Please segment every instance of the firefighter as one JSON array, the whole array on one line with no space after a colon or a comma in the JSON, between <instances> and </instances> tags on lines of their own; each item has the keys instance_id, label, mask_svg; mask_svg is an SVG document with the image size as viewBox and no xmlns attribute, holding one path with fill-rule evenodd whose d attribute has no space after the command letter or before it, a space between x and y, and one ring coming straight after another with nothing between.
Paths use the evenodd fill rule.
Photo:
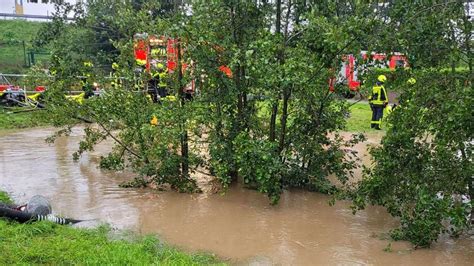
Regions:
<instances>
[{"instance_id":1,"label":"firefighter","mask_svg":"<svg viewBox=\"0 0 474 266\"><path fill-rule=\"evenodd\" d=\"M94 96L94 86L92 80L93 66L92 62L88 61L87 61L83 63L84 67L83 77L81 79L82 90L84 91L84 99L87 99L93 96Z\"/></svg>"},{"instance_id":2,"label":"firefighter","mask_svg":"<svg viewBox=\"0 0 474 266\"><path fill-rule=\"evenodd\" d=\"M112 75L113 79L111 83L111 86L114 88L118 88L121 84L119 83L121 83L120 79L118 75L119 70L119 66L116 62L112 63Z\"/></svg>"},{"instance_id":3,"label":"firefighter","mask_svg":"<svg viewBox=\"0 0 474 266\"><path fill-rule=\"evenodd\" d=\"M409 93L413 93L409 91L399 96L399 105L403 105L407 103L410 100L405 99L406 97L406 95L405 94ZM412 77L413 78L409 78L406 83L407 83L408 87L413 87L416 83L416 79Z\"/></svg>"},{"instance_id":4,"label":"firefighter","mask_svg":"<svg viewBox=\"0 0 474 266\"><path fill-rule=\"evenodd\" d=\"M150 79L148 81L147 91L151 98L154 103L160 102L159 101L159 99L161 95L159 97L159 84L161 79L159 73L157 69L153 68L151 71L150 75L151 75Z\"/></svg>"},{"instance_id":5,"label":"firefighter","mask_svg":"<svg viewBox=\"0 0 474 266\"><path fill-rule=\"evenodd\" d=\"M375 86L373 86L372 93L369 97L369 102L372 112L371 128L378 130L382 129L381 128L381 123L382 121L384 108L388 105L388 96L384 84L387 79L385 75L379 75Z\"/></svg>"},{"instance_id":6,"label":"firefighter","mask_svg":"<svg viewBox=\"0 0 474 266\"><path fill-rule=\"evenodd\" d=\"M145 83L143 79L143 75L146 71L147 67L147 60L135 59L136 67L134 70L135 78L135 82L134 87L136 91L140 91L144 89L145 89Z\"/></svg>"},{"instance_id":7,"label":"firefighter","mask_svg":"<svg viewBox=\"0 0 474 266\"><path fill-rule=\"evenodd\" d=\"M167 85L168 73L167 69L162 63L158 63L157 65L159 80L158 87L158 95L163 98L164 97L166 97L168 93L167 90Z\"/></svg>"}]
</instances>

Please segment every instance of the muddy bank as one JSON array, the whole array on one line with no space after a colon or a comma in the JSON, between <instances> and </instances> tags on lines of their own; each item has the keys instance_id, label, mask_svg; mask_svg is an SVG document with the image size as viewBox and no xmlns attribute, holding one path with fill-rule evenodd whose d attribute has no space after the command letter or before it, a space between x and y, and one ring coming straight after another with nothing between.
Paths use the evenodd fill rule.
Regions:
<instances>
[{"instance_id":1,"label":"muddy bank","mask_svg":"<svg viewBox=\"0 0 474 266\"><path fill-rule=\"evenodd\" d=\"M282 265L348 264L421 265L437 265L444 264L471 265L474 260L474 239L467 237L455 240L442 238L431 250L413 250L407 242L392 243L392 252L383 251L390 241L379 238L383 233L397 226L397 221L389 216L382 207L371 207L353 216L346 202L339 202L331 208L328 204L329 197L320 194L294 190L284 192L279 205L270 206L265 195L233 186L225 195L215 194L184 194L119 188L118 184L130 178L130 173L113 173L97 169L97 157L109 148L101 145L94 153L85 156L77 163L73 162L71 155L77 147L80 131L74 131L71 137L61 139L54 144L46 144L44 140L52 131L48 129L33 129L0 135L0 188L12 193L15 201L22 202L37 194L42 194L51 199L54 210L65 216L84 219L98 219L114 224L117 228L131 229L143 233L157 234L170 243L191 251L208 251L237 263L274 263Z\"/></svg>"}]
</instances>

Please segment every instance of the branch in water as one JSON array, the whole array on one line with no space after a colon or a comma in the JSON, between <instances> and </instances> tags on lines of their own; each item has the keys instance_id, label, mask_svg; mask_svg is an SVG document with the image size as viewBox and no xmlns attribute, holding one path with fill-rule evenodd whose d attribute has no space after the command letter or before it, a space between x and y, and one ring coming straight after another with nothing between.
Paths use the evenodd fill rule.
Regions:
<instances>
[{"instance_id":1,"label":"branch in water","mask_svg":"<svg viewBox=\"0 0 474 266\"><path fill-rule=\"evenodd\" d=\"M107 134L109 136L120 145L127 151L131 154L135 156L140 159L142 159L140 155L139 155L124 144L107 129L102 123L98 122L97 122L101 127Z\"/></svg>"}]
</instances>

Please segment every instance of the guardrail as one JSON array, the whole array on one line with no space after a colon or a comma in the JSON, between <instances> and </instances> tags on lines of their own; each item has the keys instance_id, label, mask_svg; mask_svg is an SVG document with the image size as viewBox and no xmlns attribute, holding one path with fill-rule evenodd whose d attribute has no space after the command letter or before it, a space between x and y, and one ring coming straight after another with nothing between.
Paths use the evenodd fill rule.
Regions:
<instances>
[{"instance_id":1,"label":"guardrail","mask_svg":"<svg viewBox=\"0 0 474 266\"><path fill-rule=\"evenodd\" d=\"M4 17L5 18L9 17L14 18L37 19L52 20L53 18L53 16L37 15L20 14L6 13L0 13L0 17ZM71 21L76 19L72 17L71 17L66 18L66 20L70 20Z\"/></svg>"}]
</instances>

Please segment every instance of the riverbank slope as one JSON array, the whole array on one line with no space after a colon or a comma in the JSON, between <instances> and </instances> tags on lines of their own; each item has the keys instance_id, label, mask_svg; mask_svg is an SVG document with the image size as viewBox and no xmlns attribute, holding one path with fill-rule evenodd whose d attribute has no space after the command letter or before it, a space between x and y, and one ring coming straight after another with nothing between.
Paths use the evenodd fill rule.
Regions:
<instances>
[{"instance_id":1,"label":"riverbank slope","mask_svg":"<svg viewBox=\"0 0 474 266\"><path fill-rule=\"evenodd\" d=\"M37 222L30 224L21 224L0 219L0 265L21 264L48 264L55 265L62 264L101 265L148 265L152 264L169 265L209 265L217 264L215 258L209 255L195 254L186 254L164 244L154 237L150 236L143 237L121 232L115 232L105 226L97 229L77 229L46 222ZM0 202L12 202L7 194L0 190Z\"/></svg>"}]
</instances>

